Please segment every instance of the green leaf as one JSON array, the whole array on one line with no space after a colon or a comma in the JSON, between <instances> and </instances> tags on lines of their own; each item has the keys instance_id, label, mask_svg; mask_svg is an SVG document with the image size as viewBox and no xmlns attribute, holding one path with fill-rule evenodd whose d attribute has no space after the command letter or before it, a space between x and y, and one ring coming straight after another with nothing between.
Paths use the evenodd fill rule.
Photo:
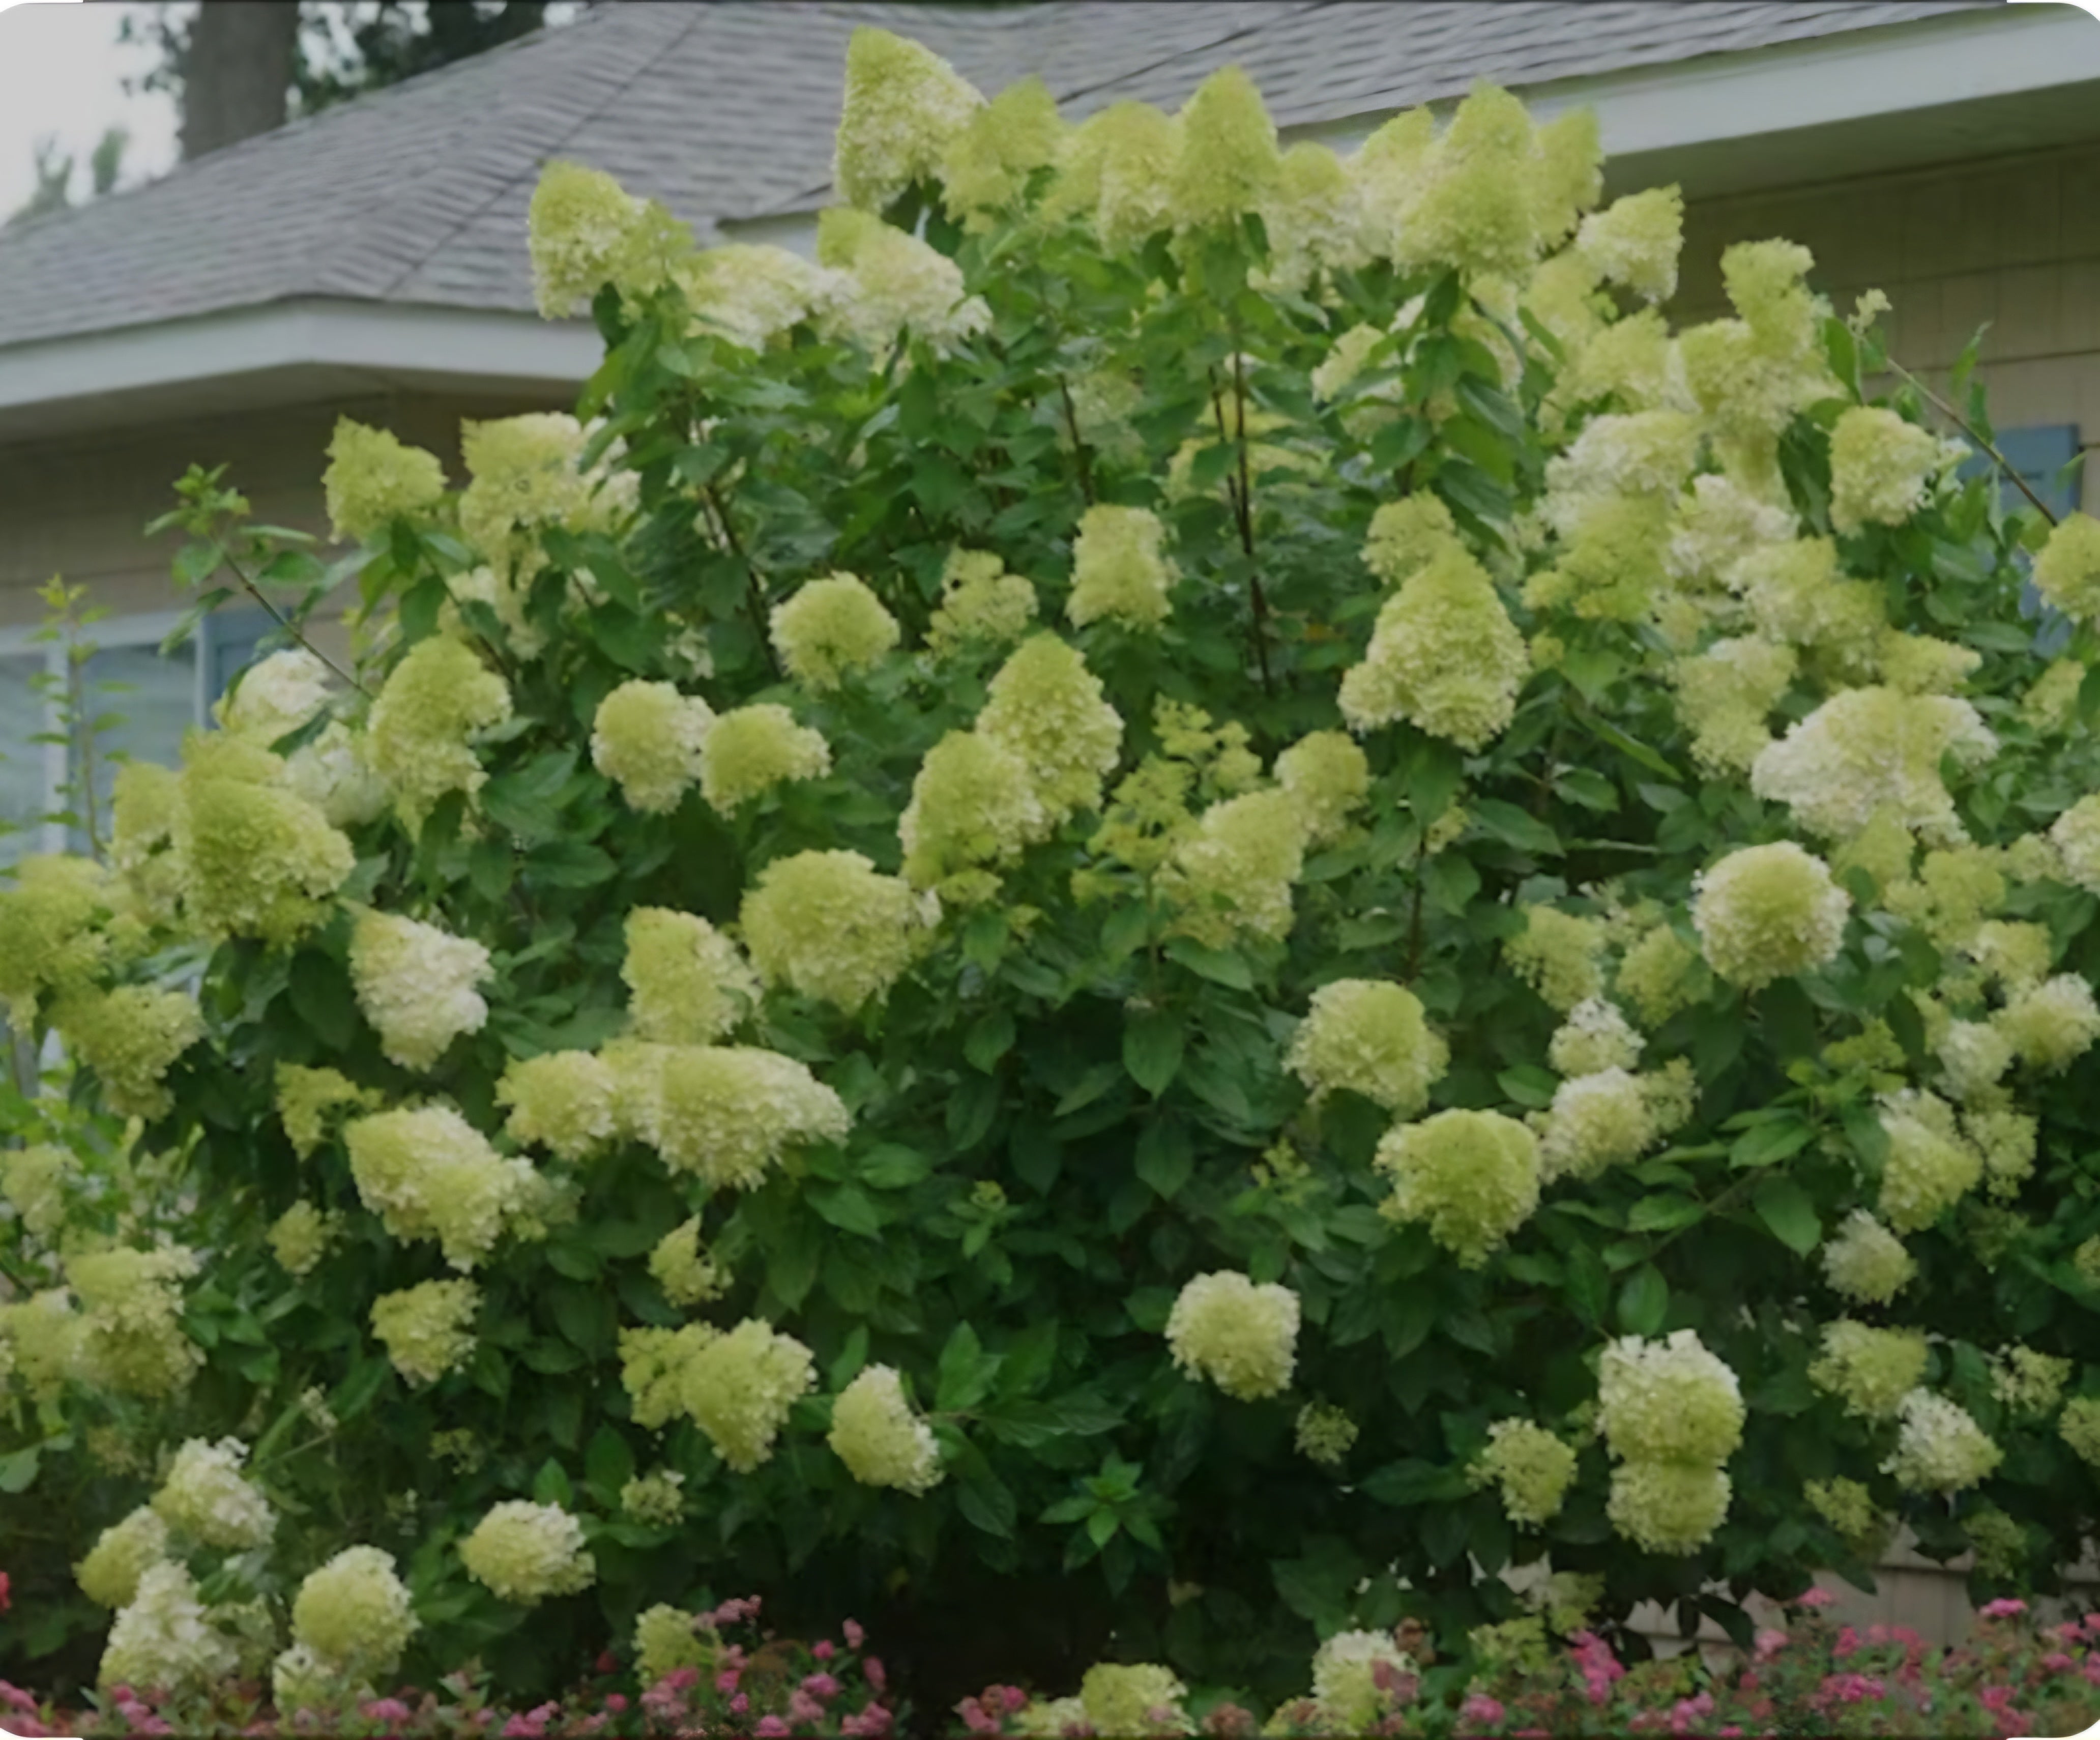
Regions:
<instances>
[{"instance_id":1,"label":"green leaf","mask_svg":"<svg viewBox=\"0 0 2100 1740\"><path fill-rule=\"evenodd\" d=\"M1450 1502L1464 1497L1471 1487L1464 1468L1443 1466L1418 1459L1404 1459L1378 1469L1362 1482L1362 1490L1379 1502L1399 1508Z\"/></svg>"},{"instance_id":2,"label":"green leaf","mask_svg":"<svg viewBox=\"0 0 2100 1740\"><path fill-rule=\"evenodd\" d=\"M1754 1168L1774 1164L1802 1150L1816 1135L1814 1127L1789 1114L1759 1124L1745 1132L1730 1149L1730 1165L1735 1168Z\"/></svg>"},{"instance_id":3,"label":"green leaf","mask_svg":"<svg viewBox=\"0 0 2100 1740\"><path fill-rule=\"evenodd\" d=\"M1775 1176L1761 1181L1753 1199L1758 1214L1773 1234L1798 1254L1805 1256L1815 1249L1822 1239L1822 1226L1808 1193L1790 1179Z\"/></svg>"},{"instance_id":4,"label":"green leaf","mask_svg":"<svg viewBox=\"0 0 2100 1740\"><path fill-rule=\"evenodd\" d=\"M1659 1332L1665 1318L1669 1301L1669 1287L1659 1270L1652 1264L1644 1264L1630 1275L1621 1290L1617 1305L1617 1317L1622 1332L1650 1337Z\"/></svg>"},{"instance_id":5,"label":"green leaf","mask_svg":"<svg viewBox=\"0 0 2100 1740\"><path fill-rule=\"evenodd\" d=\"M799 1309L815 1281L819 1261L819 1234L814 1224L807 1217L795 1216L785 1237L772 1248L766 1270L767 1285L790 1311Z\"/></svg>"},{"instance_id":6,"label":"green leaf","mask_svg":"<svg viewBox=\"0 0 2100 1740\"><path fill-rule=\"evenodd\" d=\"M1468 805L1468 813L1477 825L1493 836L1518 849L1546 856L1559 856L1562 849L1557 834L1551 828L1513 804L1501 800L1482 799Z\"/></svg>"},{"instance_id":7,"label":"green leaf","mask_svg":"<svg viewBox=\"0 0 2100 1740\"><path fill-rule=\"evenodd\" d=\"M1630 1231L1665 1230L1692 1224L1704 1217L1705 1206L1692 1198L1673 1193L1661 1193L1640 1199L1629 1213L1627 1223Z\"/></svg>"},{"instance_id":8,"label":"green leaf","mask_svg":"<svg viewBox=\"0 0 2100 1740\"><path fill-rule=\"evenodd\" d=\"M1193 1143L1185 1126L1172 1118L1155 1118L1146 1124L1136 1143L1135 1165L1136 1174L1164 1199L1171 1200L1188 1181L1193 1168Z\"/></svg>"},{"instance_id":9,"label":"green leaf","mask_svg":"<svg viewBox=\"0 0 2100 1740\"><path fill-rule=\"evenodd\" d=\"M293 1011L330 1050L340 1052L350 1048L360 1024L348 974L333 958L308 948L293 956L286 989Z\"/></svg>"},{"instance_id":10,"label":"green leaf","mask_svg":"<svg viewBox=\"0 0 2100 1740\"><path fill-rule=\"evenodd\" d=\"M944 1347L938 1366L935 1411L944 1413L964 1411L973 1407L987 1393L999 1362L998 1356L986 1354L975 1330L966 1322L957 1323Z\"/></svg>"},{"instance_id":11,"label":"green leaf","mask_svg":"<svg viewBox=\"0 0 2100 1740\"><path fill-rule=\"evenodd\" d=\"M933 1167L928 1157L915 1150L893 1143L880 1146L861 1158L858 1168L859 1179L868 1186L879 1190L905 1189L929 1176Z\"/></svg>"},{"instance_id":12,"label":"green leaf","mask_svg":"<svg viewBox=\"0 0 2100 1740\"><path fill-rule=\"evenodd\" d=\"M575 1499L574 1490L569 1478L558 1460L549 1457L541 1466L536 1475L532 1490L533 1500L537 1504L558 1505L566 1509L573 1509Z\"/></svg>"},{"instance_id":13,"label":"green leaf","mask_svg":"<svg viewBox=\"0 0 2100 1740\"><path fill-rule=\"evenodd\" d=\"M871 1338L865 1323L855 1326L829 1370L828 1377L831 1388L842 1390L860 1371L866 1364Z\"/></svg>"},{"instance_id":14,"label":"green leaf","mask_svg":"<svg viewBox=\"0 0 2100 1740\"><path fill-rule=\"evenodd\" d=\"M1176 938L1167 945L1167 952L1169 957L1202 977L1233 989L1245 991L1252 989L1253 981L1251 970L1244 957L1235 952L1211 949L1196 943L1186 938Z\"/></svg>"},{"instance_id":15,"label":"green leaf","mask_svg":"<svg viewBox=\"0 0 2100 1740\"><path fill-rule=\"evenodd\" d=\"M0 1456L0 1493L16 1495L27 1491L33 1483L38 1473L42 1444L33 1444Z\"/></svg>"},{"instance_id":16,"label":"green leaf","mask_svg":"<svg viewBox=\"0 0 2100 1740\"><path fill-rule=\"evenodd\" d=\"M964 1056L973 1067L987 1074L994 1072L999 1060L1012 1049L1017 1031L1012 1011L1002 1007L979 1014L971 1023L964 1044Z\"/></svg>"},{"instance_id":17,"label":"green leaf","mask_svg":"<svg viewBox=\"0 0 2100 1740\"><path fill-rule=\"evenodd\" d=\"M1122 1049L1126 1069L1140 1086L1156 1097L1171 1084L1180 1067L1185 1047L1184 1026L1180 1017L1171 1010L1158 1009L1143 1012L1127 1019Z\"/></svg>"},{"instance_id":18,"label":"green leaf","mask_svg":"<svg viewBox=\"0 0 2100 1740\"><path fill-rule=\"evenodd\" d=\"M862 1190L852 1185L814 1186L808 1193L808 1199L821 1217L842 1230L871 1239L881 1238L883 1221L873 1203Z\"/></svg>"},{"instance_id":19,"label":"green leaf","mask_svg":"<svg viewBox=\"0 0 2100 1740\"><path fill-rule=\"evenodd\" d=\"M1000 1539L1012 1539L1017 1517L1017 1505L1010 1488L988 1471L979 1476L960 1482L957 1492L958 1508L973 1526Z\"/></svg>"},{"instance_id":20,"label":"green leaf","mask_svg":"<svg viewBox=\"0 0 2100 1740\"><path fill-rule=\"evenodd\" d=\"M578 1283L564 1283L551 1289L551 1311L555 1324L567 1340L593 1358L609 1356L615 1345L618 1321L613 1301L607 1293Z\"/></svg>"},{"instance_id":21,"label":"green leaf","mask_svg":"<svg viewBox=\"0 0 2100 1740\"><path fill-rule=\"evenodd\" d=\"M1611 1279L1602 1256L1587 1242L1577 1245L1568 1255L1568 1286L1570 1300L1584 1322L1594 1327L1602 1325Z\"/></svg>"},{"instance_id":22,"label":"green leaf","mask_svg":"<svg viewBox=\"0 0 2100 1740\"><path fill-rule=\"evenodd\" d=\"M601 1503L609 1506L616 1503L622 1487L635 1477L636 1465L631 1449L620 1433L609 1424L601 1424L592 1436L585 1458L585 1478Z\"/></svg>"}]
</instances>

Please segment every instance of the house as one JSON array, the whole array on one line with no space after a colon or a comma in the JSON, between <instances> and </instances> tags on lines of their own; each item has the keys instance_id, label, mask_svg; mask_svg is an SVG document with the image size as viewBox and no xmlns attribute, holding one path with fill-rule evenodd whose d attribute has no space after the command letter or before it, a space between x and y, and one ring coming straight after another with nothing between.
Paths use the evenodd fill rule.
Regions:
<instances>
[{"instance_id":1,"label":"house","mask_svg":"<svg viewBox=\"0 0 2100 1740\"><path fill-rule=\"evenodd\" d=\"M228 612L175 658L155 650L179 610L167 556L139 535L189 462L225 463L263 520L325 530L319 484L333 423L347 413L452 457L460 420L567 405L599 353L587 324L543 322L532 310L526 212L541 161L557 155L605 169L690 222L701 238L765 241L809 251L825 189L847 38L863 22L918 38L986 91L1039 73L1076 117L1127 96L1177 106L1212 69L1236 60L1260 84L1285 135L1348 148L1397 109L1454 100L1481 76L1520 92L1542 117L1583 104L1599 112L1612 192L1674 181L1690 200L1679 318L1720 312L1718 255L1727 241L1784 234L1814 250L1818 286L1842 299L1873 287L1891 296L1893 352L1921 374L1944 372L1983 321L1993 322L1983 371L2007 453L2059 509L2076 500L2067 462L2100 439L2100 22L2069 4L2008 7L1965 0L1061 0L999 10L772 0L764 3L623 5L218 152L149 186L0 236L0 819L37 816L64 780L66 749L32 741L50 722L31 675L59 655L33 638L40 583L59 570L109 608L92 675L129 682L122 749L165 758L258 643L255 616ZM1920 1561L1899 1561L1877 1603L1855 1597L1851 1611L1949 1635L1965 1613L1958 1582ZM60 841L35 829L0 841L0 859ZM2085 479L2084 505L2100 509L2100 479Z\"/></svg>"}]
</instances>

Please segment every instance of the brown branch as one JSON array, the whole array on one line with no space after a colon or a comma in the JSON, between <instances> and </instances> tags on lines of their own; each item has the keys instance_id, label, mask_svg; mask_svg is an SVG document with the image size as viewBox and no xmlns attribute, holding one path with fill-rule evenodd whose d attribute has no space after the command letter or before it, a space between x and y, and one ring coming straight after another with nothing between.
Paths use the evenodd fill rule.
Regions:
<instances>
[{"instance_id":1,"label":"brown branch","mask_svg":"<svg viewBox=\"0 0 2100 1740\"><path fill-rule=\"evenodd\" d=\"M370 698L369 693L356 678L331 660L309 640L302 629L273 604L235 560L231 552L221 548L221 559L252 599L268 613L279 627L298 645L360 694Z\"/></svg>"},{"instance_id":2,"label":"brown branch","mask_svg":"<svg viewBox=\"0 0 2100 1740\"><path fill-rule=\"evenodd\" d=\"M1229 473L1227 478L1228 494L1234 508L1242 550L1250 563L1249 577L1253 618L1251 633L1264 694L1273 696L1274 686L1268 652L1266 628L1268 612L1264 589L1255 567L1255 551L1251 510L1251 476L1246 428L1246 400L1243 358L1236 349L1234 357L1238 461L1238 488ZM1226 432L1221 399L1214 384L1213 406L1221 440L1233 440L1236 438Z\"/></svg>"},{"instance_id":3,"label":"brown branch","mask_svg":"<svg viewBox=\"0 0 2100 1740\"><path fill-rule=\"evenodd\" d=\"M1089 506L1094 505L1096 499L1092 477L1090 453L1080 435L1073 399L1065 377L1061 371L1057 378L1068 427L1074 451L1080 487L1083 499Z\"/></svg>"},{"instance_id":4,"label":"brown branch","mask_svg":"<svg viewBox=\"0 0 2100 1740\"><path fill-rule=\"evenodd\" d=\"M757 571L739 541L725 504L713 483L704 485L704 496L732 551L747 569L747 605L758 642L774 678L779 679L783 673L768 634Z\"/></svg>"},{"instance_id":5,"label":"brown branch","mask_svg":"<svg viewBox=\"0 0 2100 1740\"><path fill-rule=\"evenodd\" d=\"M1961 414L1915 375L1890 358L1886 360L1886 366L1917 389L1931 404L1949 419L1993 461L1998 469L2014 483L2053 528L2058 523L2057 516L2040 499L2023 476L2015 469L1995 445L1985 439Z\"/></svg>"}]
</instances>

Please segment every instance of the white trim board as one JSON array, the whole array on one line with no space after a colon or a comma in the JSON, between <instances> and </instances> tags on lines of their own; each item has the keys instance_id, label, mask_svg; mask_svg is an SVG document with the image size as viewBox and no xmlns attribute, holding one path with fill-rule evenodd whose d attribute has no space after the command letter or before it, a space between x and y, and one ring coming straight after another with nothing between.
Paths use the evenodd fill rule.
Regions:
<instances>
[{"instance_id":1,"label":"white trim board","mask_svg":"<svg viewBox=\"0 0 2100 1740\"><path fill-rule=\"evenodd\" d=\"M178 391L203 382L263 378L293 369L326 369L372 377L375 386L458 382L571 395L602 360L602 341L593 327L580 321L549 322L527 313L397 306L328 298L309 298L0 350L0 417L14 422L36 408L135 393Z\"/></svg>"}]
</instances>

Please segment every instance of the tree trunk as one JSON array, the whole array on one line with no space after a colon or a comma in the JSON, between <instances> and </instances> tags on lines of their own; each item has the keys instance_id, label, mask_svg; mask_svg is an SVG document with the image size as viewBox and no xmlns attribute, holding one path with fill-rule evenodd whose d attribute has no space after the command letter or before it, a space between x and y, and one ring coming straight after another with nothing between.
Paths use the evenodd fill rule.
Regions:
<instances>
[{"instance_id":1,"label":"tree trunk","mask_svg":"<svg viewBox=\"0 0 2100 1740\"><path fill-rule=\"evenodd\" d=\"M181 152L185 161L281 125L285 118L299 20L298 0L201 0L192 29L183 72Z\"/></svg>"}]
</instances>

